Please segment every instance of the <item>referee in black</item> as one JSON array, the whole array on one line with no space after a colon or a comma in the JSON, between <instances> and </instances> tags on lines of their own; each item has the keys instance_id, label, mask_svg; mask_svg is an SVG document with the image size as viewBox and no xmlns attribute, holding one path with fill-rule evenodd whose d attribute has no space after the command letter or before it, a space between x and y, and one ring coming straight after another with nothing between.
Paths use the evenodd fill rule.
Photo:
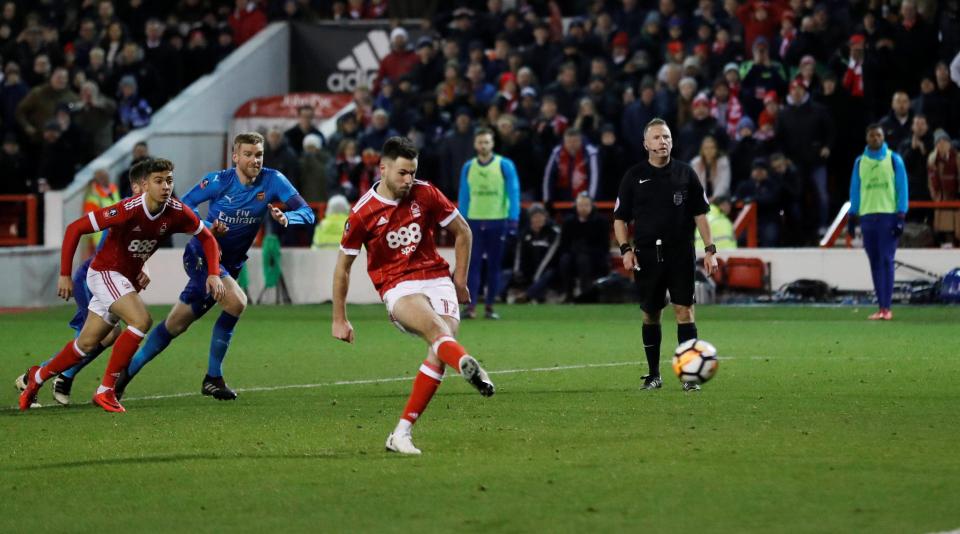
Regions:
<instances>
[{"instance_id":1,"label":"referee in black","mask_svg":"<svg viewBox=\"0 0 960 534\"><path fill-rule=\"evenodd\" d=\"M650 372L643 377L642 389L657 389L663 386L659 370L661 338L661 316L668 292L676 314L678 343L698 337L693 313L695 260L694 225L698 229L705 245L705 265L710 275L717 270L716 248L712 241L706 215L709 205L699 178L690 165L671 158L672 135L664 119L654 118L644 128L644 146L648 152L648 160L637 164L627 171L621 183L614 212L614 230L621 251L624 268L634 273L643 312L642 338ZM628 224L634 222L634 238L631 246ZM699 390L699 385L684 383L684 390Z\"/></svg>"}]
</instances>

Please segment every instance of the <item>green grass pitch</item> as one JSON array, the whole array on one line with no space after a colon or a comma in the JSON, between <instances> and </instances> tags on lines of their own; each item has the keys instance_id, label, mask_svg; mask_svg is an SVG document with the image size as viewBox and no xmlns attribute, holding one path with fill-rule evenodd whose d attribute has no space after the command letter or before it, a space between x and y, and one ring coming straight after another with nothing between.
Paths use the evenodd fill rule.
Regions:
<instances>
[{"instance_id":1,"label":"green grass pitch","mask_svg":"<svg viewBox=\"0 0 960 534\"><path fill-rule=\"evenodd\" d=\"M75 405L16 412L13 379L27 367L59 349L69 337L69 307L0 316L3 356L0 360L0 532L56 531L323 532L635 532L639 531L778 532L934 532L960 528L960 402L959 307L897 308L895 322L866 322L867 309L795 307L700 307L697 320L701 336L717 345L722 358L719 373L699 394L683 394L664 357L665 388L641 393L637 387L644 370L638 308L631 306L503 306L503 320L464 322L459 340L491 371L499 392L484 400L457 376L449 376L414 431L415 442L425 453L419 458L384 453L383 442L399 416L426 346L394 330L380 305L350 307L358 342L351 347L330 338L330 306L251 307L239 325L225 368L230 385L241 388L239 401L226 403L199 396L214 312L180 338L129 386L126 414L108 414L88 403L107 362L103 356L80 375L74 387ZM665 311L664 354L672 350L675 333L671 312ZM50 383L39 394L43 405L53 405ZM157 321L168 309L151 308Z\"/></svg>"}]
</instances>

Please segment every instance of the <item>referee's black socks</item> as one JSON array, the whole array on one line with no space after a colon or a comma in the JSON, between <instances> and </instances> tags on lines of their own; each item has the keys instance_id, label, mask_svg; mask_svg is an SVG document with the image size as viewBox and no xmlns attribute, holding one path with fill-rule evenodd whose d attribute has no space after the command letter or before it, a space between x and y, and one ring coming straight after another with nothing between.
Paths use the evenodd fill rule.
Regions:
<instances>
[{"instance_id":1,"label":"referee's black socks","mask_svg":"<svg viewBox=\"0 0 960 534\"><path fill-rule=\"evenodd\" d=\"M698 337L697 328L695 323L678 323L677 328L677 334L678 344L681 344L691 339L695 339Z\"/></svg>"},{"instance_id":2,"label":"referee's black socks","mask_svg":"<svg viewBox=\"0 0 960 534\"><path fill-rule=\"evenodd\" d=\"M649 374L655 376L659 376L660 347L662 338L661 324L642 324L642 338L646 357L648 362Z\"/></svg>"}]
</instances>

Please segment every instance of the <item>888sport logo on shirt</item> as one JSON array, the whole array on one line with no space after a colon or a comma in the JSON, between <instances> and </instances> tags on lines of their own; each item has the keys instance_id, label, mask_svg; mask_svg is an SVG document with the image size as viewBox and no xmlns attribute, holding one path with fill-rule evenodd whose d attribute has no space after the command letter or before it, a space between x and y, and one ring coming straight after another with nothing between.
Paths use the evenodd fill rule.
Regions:
<instances>
[{"instance_id":1,"label":"888sport logo on shirt","mask_svg":"<svg viewBox=\"0 0 960 534\"><path fill-rule=\"evenodd\" d=\"M416 250L418 244L422 238L421 226L417 223L413 223L405 227L402 227L395 231L391 231L386 234L387 245L392 249L396 249L402 247L401 254L408 255Z\"/></svg>"},{"instance_id":2,"label":"888sport logo on shirt","mask_svg":"<svg viewBox=\"0 0 960 534\"><path fill-rule=\"evenodd\" d=\"M132 257L140 258L145 260L150 257L158 241L156 240L134 240L129 243L127 250L132 253Z\"/></svg>"}]
</instances>

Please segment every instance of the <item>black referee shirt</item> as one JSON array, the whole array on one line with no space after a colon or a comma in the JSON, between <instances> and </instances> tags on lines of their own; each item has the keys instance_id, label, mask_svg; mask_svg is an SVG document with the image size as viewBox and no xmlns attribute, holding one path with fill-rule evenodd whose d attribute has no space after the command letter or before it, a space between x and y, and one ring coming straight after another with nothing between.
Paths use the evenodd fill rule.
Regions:
<instances>
[{"instance_id":1,"label":"black referee shirt","mask_svg":"<svg viewBox=\"0 0 960 534\"><path fill-rule=\"evenodd\" d=\"M639 246L652 246L659 238L665 245L693 242L695 226L694 216L708 213L709 206L704 190L697 175L690 165L671 158L668 164L661 168L654 167L646 160L628 169L621 182L614 212L615 219L634 223L634 245Z\"/></svg>"}]
</instances>

